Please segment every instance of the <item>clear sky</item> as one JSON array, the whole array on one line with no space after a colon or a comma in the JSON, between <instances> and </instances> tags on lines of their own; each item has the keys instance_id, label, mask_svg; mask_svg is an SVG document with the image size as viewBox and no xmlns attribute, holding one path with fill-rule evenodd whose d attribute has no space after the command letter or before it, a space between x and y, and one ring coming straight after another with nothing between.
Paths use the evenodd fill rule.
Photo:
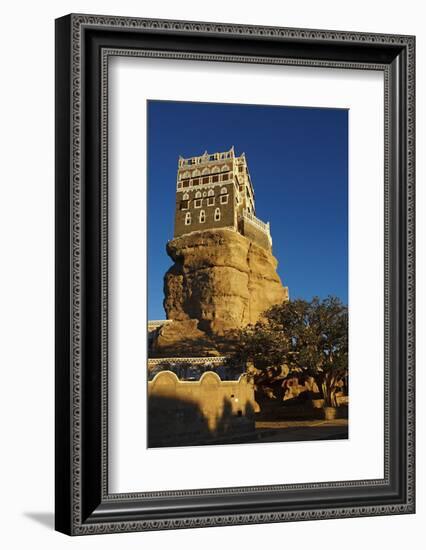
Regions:
<instances>
[{"instance_id":1,"label":"clear sky","mask_svg":"<svg viewBox=\"0 0 426 550\"><path fill-rule=\"evenodd\" d=\"M209 153L228 151L233 144L236 156L245 153L255 192L256 215L265 222L270 221L274 255L278 261L278 272L284 285L289 287L290 299L336 295L346 304L348 297L348 110L334 109L158 101L148 101L148 319L164 319L165 313L162 305L164 274L172 263L165 250L167 241L173 239L175 197L178 156L189 157L203 154L206 149Z\"/></svg>"}]
</instances>

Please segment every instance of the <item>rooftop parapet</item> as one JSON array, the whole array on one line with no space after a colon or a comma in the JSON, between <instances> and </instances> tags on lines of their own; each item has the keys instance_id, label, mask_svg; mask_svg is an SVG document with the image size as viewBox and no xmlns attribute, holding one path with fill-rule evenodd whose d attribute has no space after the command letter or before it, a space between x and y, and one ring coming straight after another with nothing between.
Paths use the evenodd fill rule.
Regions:
<instances>
[{"instance_id":1,"label":"rooftop parapet","mask_svg":"<svg viewBox=\"0 0 426 550\"><path fill-rule=\"evenodd\" d=\"M232 146L230 150L224 152L208 153L206 150L203 155L187 158L179 157L179 167L192 166L198 164L202 164L210 162L215 162L221 160L234 159L235 157L234 147Z\"/></svg>"}]
</instances>

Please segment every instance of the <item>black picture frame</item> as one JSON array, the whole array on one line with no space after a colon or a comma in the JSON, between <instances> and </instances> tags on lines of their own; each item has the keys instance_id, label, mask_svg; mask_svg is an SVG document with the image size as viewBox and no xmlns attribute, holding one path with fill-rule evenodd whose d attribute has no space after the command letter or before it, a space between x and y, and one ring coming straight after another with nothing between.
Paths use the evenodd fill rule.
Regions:
<instances>
[{"instance_id":1,"label":"black picture frame","mask_svg":"<svg viewBox=\"0 0 426 550\"><path fill-rule=\"evenodd\" d=\"M56 529L66 534L77 535L180 528L411 513L415 512L414 449L414 258L415 40L413 36L269 27L72 14L56 20L56 443ZM270 63L383 71L385 86L385 191L384 195L385 217L385 384L384 479L198 490L119 494L108 494L107 444L108 364L107 345L107 226L107 164L105 147L108 107L106 90L108 57L112 55L134 55L138 53L147 57L255 63Z\"/></svg>"}]
</instances>

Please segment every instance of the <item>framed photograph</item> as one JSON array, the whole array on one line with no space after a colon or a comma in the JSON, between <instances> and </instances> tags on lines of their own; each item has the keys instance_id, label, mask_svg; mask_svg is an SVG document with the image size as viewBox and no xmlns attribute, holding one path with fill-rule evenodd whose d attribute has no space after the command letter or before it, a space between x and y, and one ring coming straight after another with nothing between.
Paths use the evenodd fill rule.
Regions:
<instances>
[{"instance_id":1,"label":"framed photograph","mask_svg":"<svg viewBox=\"0 0 426 550\"><path fill-rule=\"evenodd\" d=\"M72 14L56 20L56 530L73 535L414 513L414 271L415 37L390 35Z\"/></svg>"}]
</instances>

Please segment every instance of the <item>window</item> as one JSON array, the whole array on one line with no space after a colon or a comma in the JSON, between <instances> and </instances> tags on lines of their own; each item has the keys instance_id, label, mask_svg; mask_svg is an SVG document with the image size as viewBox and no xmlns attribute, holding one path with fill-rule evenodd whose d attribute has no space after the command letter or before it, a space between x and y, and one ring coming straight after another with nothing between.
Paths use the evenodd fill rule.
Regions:
<instances>
[{"instance_id":1,"label":"window","mask_svg":"<svg viewBox=\"0 0 426 550\"><path fill-rule=\"evenodd\" d=\"M202 180L203 185L204 184L208 184L209 183L209 179L211 178L208 177L204 177Z\"/></svg>"},{"instance_id":2,"label":"window","mask_svg":"<svg viewBox=\"0 0 426 550\"><path fill-rule=\"evenodd\" d=\"M189 207L189 201L187 200L182 200L180 203L180 210L187 210Z\"/></svg>"},{"instance_id":3,"label":"window","mask_svg":"<svg viewBox=\"0 0 426 550\"><path fill-rule=\"evenodd\" d=\"M203 210L201 210L199 216L199 223L204 223L206 219L205 211Z\"/></svg>"},{"instance_id":4,"label":"window","mask_svg":"<svg viewBox=\"0 0 426 550\"><path fill-rule=\"evenodd\" d=\"M187 171L185 171L183 175L184 180L185 179L190 177L190 173Z\"/></svg>"},{"instance_id":5,"label":"window","mask_svg":"<svg viewBox=\"0 0 426 550\"><path fill-rule=\"evenodd\" d=\"M191 223L191 213L189 212L187 212L185 216L185 225L190 225Z\"/></svg>"},{"instance_id":6,"label":"window","mask_svg":"<svg viewBox=\"0 0 426 550\"><path fill-rule=\"evenodd\" d=\"M202 195L200 191L197 191L195 195L195 198L201 198Z\"/></svg>"},{"instance_id":7,"label":"window","mask_svg":"<svg viewBox=\"0 0 426 550\"><path fill-rule=\"evenodd\" d=\"M221 172L226 172L228 171L228 167L227 165L223 165L221 168Z\"/></svg>"},{"instance_id":8,"label":"window","mask_svg":"<svg viewBox=\"0 0 426 550\"><path fill-rule=\"evenodd\" d=\"M213 206L215 203L215 199L213 195L213 197L209 196L211 197L208 197L207 201L207 205L209 206Z\"/></svg>"},{"instance_id":9,"label":"window","mask_svg":"<svg viewBox=\"0 0 426 550\"><path fill-rule=\"evenodd\" d=\"M210 169L207 167L205 167L202 171L202 175L210 174Z\"/></svg>"},{"instance_id":10,"label":"window","mask_svg":"<svg viewBox=\"0 0 426 550\"><path fill-rule=\"evenodd\" d=\"M244 168L243 166L239 166L239 172L243 172Z\"/></svg>"},{"instance_id":11,"label":"window","mask_svg":"<svg viewBox=\"0 0 426 550\"><path fill-rule=\"evenodd\" d=\"M217 175L213 176L212 177L212 181L213 183L217 183L219 180L219 176Z\"/></svg>"},{"instance_id":12,"label":"window","mask_svg":"<svg viewBox=\"0 0 426 550\"><path fill-rule=\"evenodd\" d=\"M199 179L197 178L193 180L193 185L195 186L199 184Z\"/></svg>"},{"instance_id":13,"label":"window","mask_svg":"<svg viewBox=\"0 0 426 550\"><path fill-rule=\"evenodd\" d=\"M220 168L218 166L214 166L212 169L212 174L220 172Z\"/></svg>"},{"instance_id":14,"label":"window","mask_svg":"<svg viewBox=\"0 0 426 550\"><path fill-rule=\"evenodd\" d=\"M220 203L222 204L226 204L228 203L228 199L229 195L227 194L225 195L221 195L220 198Z\"/></svg>"},{"instance_id":15,"label":"window","mask_svg":"<svg viewBox=\"0 0 426 550\"><path fill-rule=\"evenodd\" d=\"M230 174L226 173L222 175L222 181L225 181L229 179L229 175Z\"/></svg>"},{"instance_id":16,"label":"window","mask_svg":"<svg viewBox=\"0 0 426 550\"><path fill-rule=\"evenodd\" d=\"M227 194L227 189L226 187L222 187L220 193L223 194Z\"/></svg>"},{"instance_id":17,"label":"window","mask_svg":"<svg viewBox=\"0 0 426 550\"><path fill-rule=\"evenodd\" d=\"M188 193L185 193L183 196L183 200L189 200L189 196Z\"/></svg>"},{"instance_id":18,"label":"window","mask_svg":"<svg viewBox=\"0 0 426 550\"><path fill-rule=\"evenodd\" d=\"M200 170L199 169L195 169L192 173L192 176L195 177L202 175L200 174Z\"/></svg>"},{"instance_id":19,"label":"window","mask_svg":"<svg viewBox=\"0 0 426 550\"><path fill-rule=\"evenodd\" d=\"M221 217L221 213L219 208L216 208L215 211L214 216L214 220L216 221L220 221Z\"/></svg>"},{"instance_id":20,"label":"window","mask_svg":"<svg viewBox=\"0 0 426 550\"><path fill-rule=\"evenodd\" d=\"M214 191L215 190L211 189L208 191L208 196L211 197L209 196L214 196Z\"/></svg>"},{"instance_id":21,"label":"window","mask_svg":"<svg viewBox=\"0 0 426 550\"><path fill-rule=\"evenodd\" d=\"M195 199L194 202L194 207L196 208L200 208L202 205L202 199Z\"/></svg>"}]
</instances>

